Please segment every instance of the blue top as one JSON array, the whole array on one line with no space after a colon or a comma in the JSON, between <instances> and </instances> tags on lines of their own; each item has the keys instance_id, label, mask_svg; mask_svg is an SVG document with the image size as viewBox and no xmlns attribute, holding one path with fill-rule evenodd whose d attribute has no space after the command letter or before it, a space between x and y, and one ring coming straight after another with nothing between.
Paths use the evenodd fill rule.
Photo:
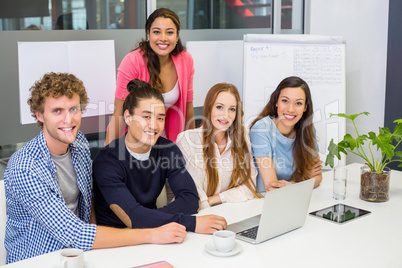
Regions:
<instances>
[{"instance_id":1,"label":"blue top","mask_svg":"<svg viewBox=\"0 0 402 268\"><path fill-rule=\"evenodd\" d=\"M295 170L292 152L295 140L295 138L291 139L282 135L273 121L271 116L267 116L256 122L251 129L250 134L250 138L252 149L252 153L254 157L270 157L272 158L276 174L278 180L283 180L290 181L292 180L291 176ZM260 192L265 192L264 184L260 173L258 170L257 183L257 187ZM315 141L316 149L318 153L318 143Z\"/></svg>"},{"instance_id":2,"label":"blue top","mask_svg":"<svg viewBox=\"0 0 402 268\"><path fill-rule=\"evenodd\" d=\"M80 192L77 210L77 217L67 206L60 190L56 176L57 169L52 160L42 130L40 134L11 156L5 172L4 179L8 220L6 225L5 246L7 253L7 263L18 261L67 247L71 247L86 250L91 249L95 238L96 230L96 225L88 224L90 219L92 191L91 178L91 160L88 142L83 134L79 131L75 141L69 148L74 168L76 172L78 185Z\"/></svg>"},{"instance_id":3,"label":"blue top","mask_svg":"<svg viewBox=\"0 0 402 268\"><path fill-rule=\"evenodd\" d=\"M160 136L152 147L148 160L141 161L134 158L127 149L125 143L125 136L113 141L107 146L100 150L93 163L94 195L95 210L98 224L122 228L126 228L125 224L120 220L110 208L112 204L118 205L130 218L133 228L154 228L172 222L176 222L184 225L188 231L195 231L196 217L190 215L196 213L199 207L199 200L196 187L192 178L185 168L185 162L179 148L172 142ZM162 208L156 209L156 201L167 180L175 196L175 200Z\"/></svg>"}]
</instances>

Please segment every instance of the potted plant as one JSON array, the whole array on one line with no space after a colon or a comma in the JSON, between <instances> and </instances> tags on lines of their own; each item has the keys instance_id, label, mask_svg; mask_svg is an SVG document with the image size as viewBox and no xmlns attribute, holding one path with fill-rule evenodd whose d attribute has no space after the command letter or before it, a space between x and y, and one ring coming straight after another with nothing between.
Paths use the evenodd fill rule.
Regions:
<instances>
[{"instance_id":1,"label":"potted plant","mask_svg":"<svg viewBox=\"0 0 402 268\"><path fill-rule=\"evenodd\" d=\"M361 169L361 177L360 198L367 201L378 202L384 202L389 200L389 191L390 169L386 166L392 162L401 162L397 167L402 167L402 151L394 151L402 141L402 119L398 119L393 122L397 124L392 133L387 127L379 127L378 135L371 131L368 134L360 135L355 124L355 119L362 114L368 116L369 112L364 112L357 114L347 115L342 113L329 115L334 116L342 117L352 121L356 134L355 138L350 134L346 134L343 140L335 144L332 139L328 147L328 153L325 164L333 168L335 155L340 161L341 157L341 153L345 154L352 153L360 157L365 161L365 165ZM375 157L373 153L374 146L381 151L381 157ZM364 150L363 145L367 140L368 146Z\"/></svg>"}]
</instances>

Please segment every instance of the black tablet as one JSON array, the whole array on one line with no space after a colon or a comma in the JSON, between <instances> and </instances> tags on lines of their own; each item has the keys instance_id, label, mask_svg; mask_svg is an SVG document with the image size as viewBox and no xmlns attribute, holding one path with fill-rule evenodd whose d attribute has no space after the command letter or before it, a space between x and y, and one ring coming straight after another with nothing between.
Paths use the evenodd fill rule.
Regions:
<instances>
[{"instance_id":1,"label":"black tablet","mask_svg":"<svg viewBox=\"0 0 402 268\"><path fill-rule=\"evenodd\" d=\"M359 218L359 217L367 215L371 213L371 212L366 210L357 208L342 204L337 204L333 206L332 206L316 211L309 213L311 215L330 221L341 224Z\"/></svg>"}]
</instances>

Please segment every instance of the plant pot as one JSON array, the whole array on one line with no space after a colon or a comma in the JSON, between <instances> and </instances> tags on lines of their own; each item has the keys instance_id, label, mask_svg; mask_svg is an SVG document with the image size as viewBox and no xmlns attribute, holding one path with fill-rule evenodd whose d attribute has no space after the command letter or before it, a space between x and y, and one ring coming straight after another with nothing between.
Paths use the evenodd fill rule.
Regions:
<instances>
[{"instance_id":1,"label":"plant pot","mask_svg":"<svg viewBox=\"0 0 402 268\"><path fill-rule=\"evenodd\" d=\"M385 202L389 200L389 191L390 173L390 169L386 167L381 174L376 173L372 172L368 166L364 166L360 168L361 172L361 177L360 198L363 200L373 202Z\"/></svg>"}]
</instances>

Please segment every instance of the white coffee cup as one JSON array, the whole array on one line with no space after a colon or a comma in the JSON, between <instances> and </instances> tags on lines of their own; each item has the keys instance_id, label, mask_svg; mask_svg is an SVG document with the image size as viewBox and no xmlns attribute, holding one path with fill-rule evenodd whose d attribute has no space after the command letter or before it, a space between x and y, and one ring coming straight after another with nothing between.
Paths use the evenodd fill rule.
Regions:
<instances>
[{"instance_id":1,"label":"white coffee cup","mask_svg":"<svg viewBox=\"0 0 402 268\"><path fill-rule=\"evenodd\" d=\"M216 231L213 235L213 242L216 250L220 252L224 253L228 252L232 250L235 244L235 233L231 231L225 230L221 230L223 231Z\"/></svg>"},{"instance_id":2,"label":"white coffee cup","mask_svg":"<svg viewBox=\"0 0 402 268\"><path fill-rule=\"evenodd\" d=\"M67 249L63 249L60 253L60 263L61 267L66 268L84 268L84 254L83 250L72 248L65 248Z\"/></svg>"}]
</instances>

